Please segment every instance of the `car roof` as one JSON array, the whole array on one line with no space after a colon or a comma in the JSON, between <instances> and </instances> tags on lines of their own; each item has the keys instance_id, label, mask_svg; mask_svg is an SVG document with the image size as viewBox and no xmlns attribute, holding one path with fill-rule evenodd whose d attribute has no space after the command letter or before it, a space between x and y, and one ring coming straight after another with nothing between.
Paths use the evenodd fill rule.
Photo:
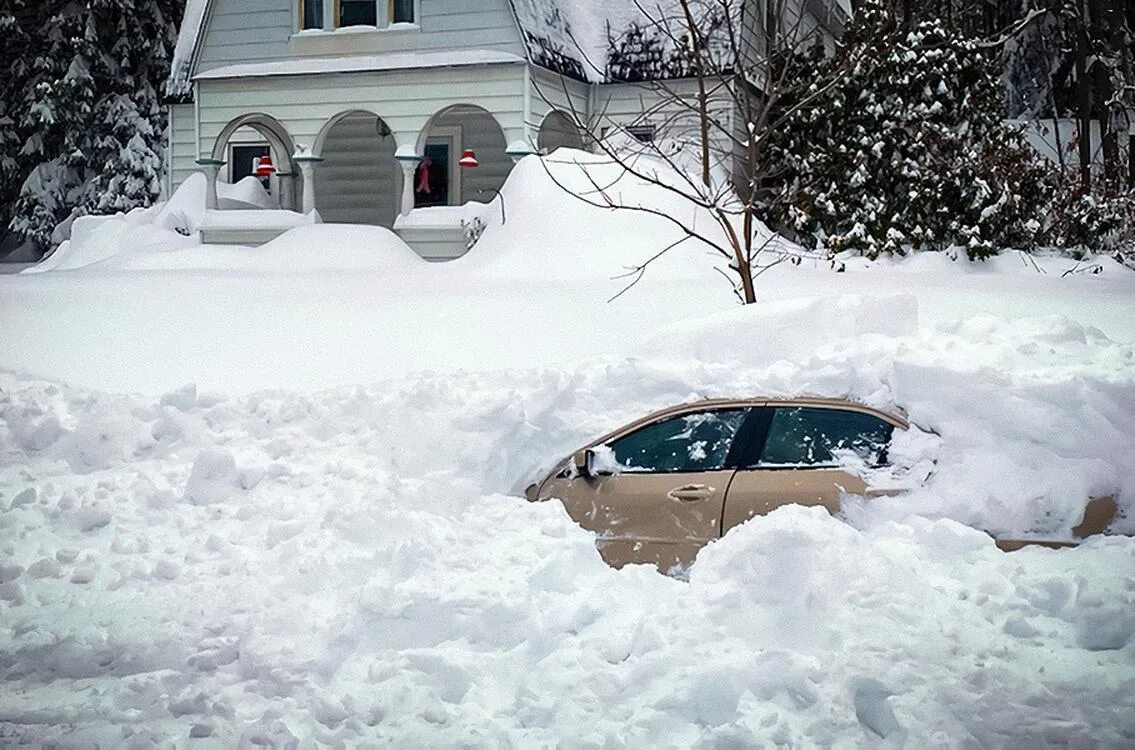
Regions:
<instances>
[{"instance_id":1,"label":"car roof","mask_svg":"<svg viewBox=\"0 0 1135 750\"><path fill-rule=\"evenodd\" d=\"M592 447L603 444L630 431L663 419L708 409L750 408L768 406L781 406L831 408L858 412L874 416L900 429L907 430L910 424L904 415L879 409L846 399L837 398L801 396L802 397L766 397L715 399L707 399L689 402L661 409L624 425L597 439L587 447Z\"/></svg>"}]
</instances>

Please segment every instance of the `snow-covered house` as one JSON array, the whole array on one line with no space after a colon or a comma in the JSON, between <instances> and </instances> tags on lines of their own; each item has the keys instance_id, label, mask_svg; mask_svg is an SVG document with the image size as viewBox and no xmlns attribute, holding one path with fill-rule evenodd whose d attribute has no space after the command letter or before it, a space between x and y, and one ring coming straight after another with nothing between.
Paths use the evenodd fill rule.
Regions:
<instances>
[{"instance_id":1,"label":"snow-covered house","mask_svg":"<svg viewBox=\"0 0 1135 750\"><path fill-rule=\"evenodd\" d=\"M643 30L642 8L656 5L625 0L188 0L169 89L177 99L171 111L169 188L176 188L192 171L203 170L210 178L210 207L218 207L216 181L234 182L252 173L267 155L274 168L269 187L280 208L307 213L316 209L324 221L394 226L423 257L441 259L460 255L465 247L456 214L435 208L491 199L519 157L532 152L588 145L576 122L586 122L592 134L622 127L641 140L654 137L667 118L651 100L652 91L617 53L634 45ZM831 39L846 18L847 0L791 0L792 8L808 27ZM742 13L759 19L767 0L737 0ZM463 170L458 162L471 149L479 167Z\"/></svg>"}]
</instances>

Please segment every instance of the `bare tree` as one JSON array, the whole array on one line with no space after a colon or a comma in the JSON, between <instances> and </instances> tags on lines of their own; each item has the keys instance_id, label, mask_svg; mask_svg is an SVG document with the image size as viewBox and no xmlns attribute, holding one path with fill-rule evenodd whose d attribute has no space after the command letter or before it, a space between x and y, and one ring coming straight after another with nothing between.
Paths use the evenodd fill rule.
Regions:
<instances>
[{"instance_id":1,"label":"bare tree","mask_svg":"<svg viewBox=\"0 0 1135 750\"><path fill-rule=\"evenodd\" d=\"M810 107L843 78L843 73L813 83L809 90L786 99L786 87L804 61L798 53L817 45L829 45L845 20L833 1L821 16L810 10L816 4L792 0L631 0L640 19L624 29L608 29L607 60L587 60L597 80L627 83L638 88L640 107L632 116L610 117L605 106L586 113L571 105L570 116L605 162L616 167L616 177L603 180L581 165L586 190L571 189L544 160L548 175L567 192L590 205L607 210L635 212L660 217L678 229L679 239L627 271L628 289L640 280L648 267L672 249L689 241L700 242L726 263L727 275L739 299L746 304L757 302L755 279L778 263L800 261L799 249L782 241L759 220L768 201L776 200L775 175L767 172L761 154L769 134L800 108ZM666 211L624 200L622 187L632 181L654 186L679 199L688 212ZM560 91L539 90L545 102L574 102L567 79L559 77ZM638 137L610 138L614 131ZM690 154L696 154L696 165L690 165Z\"/></svg>"}]
</instances>

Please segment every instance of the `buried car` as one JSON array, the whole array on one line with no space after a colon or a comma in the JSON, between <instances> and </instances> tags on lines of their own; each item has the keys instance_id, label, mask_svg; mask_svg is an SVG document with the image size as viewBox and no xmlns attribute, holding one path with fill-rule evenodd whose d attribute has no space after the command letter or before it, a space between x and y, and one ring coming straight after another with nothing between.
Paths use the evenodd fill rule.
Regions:
<instances>
[{"instance_id":1,"label":"buried car","mask_svg":"<svg viewBox=\"0 0 1135 750\"><path fill-rule=\"evenodd\" d=\"M601 437L560 462L548 476L525 491L531 501L560 500L577 524L600 535L597 544L604 559L613 566L649 562L665 572L691 565L699 550L738 524L787 504L819 506L838 513L842 494L868 496L891 493L869 489L864 479L848 467L879 468L888 464L888 451L894 431L910 428L903 416L842 399L797 398L701 401L658 411ZM1105 498L1089 502L1083 523L1074 530L1078 537L1102 531L1116 513L1115 501ZM998 540L998 547L1008 550L1035 543L1058 547L1076 543L1033 540Z\"/></svg>"}]
</instances>

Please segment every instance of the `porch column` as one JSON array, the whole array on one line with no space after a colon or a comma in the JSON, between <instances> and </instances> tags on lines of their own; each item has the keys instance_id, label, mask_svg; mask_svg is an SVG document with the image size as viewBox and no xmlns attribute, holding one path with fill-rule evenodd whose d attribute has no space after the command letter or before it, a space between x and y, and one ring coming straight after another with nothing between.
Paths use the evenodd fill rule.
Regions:
<instances>
[{"instance_id":1,"label":"porch column","mask_svg":"<svg viewBox=\"0 0 1135 750\"><path fill-rule=\"evenodd\" d=\"M296 185L298 175L294 172L276 172L278 195L278 201L280 209L296 210L297 206Z\"/></svg>"},{"instance_id":2,"label":"porch column","mask_svg":"<svg viewBox=\"0 0 1135 750\"><path fill-rule=\"evenodd\" d=\"M315 167L324 159L310 155L297 155L293 158L300 170L303 180L301 214L309 214L315 210Z\"/></svg>"},{"instance_id":3,"label":"porch column","mask_svg":"<svg viewBox=\"0 0 1135 750\"><path fill-rule=\"evenodd\" d=\"M414 181L416 169L423 157L411 151L403 152L401 147L395 156L401 167L403 175L401 207L400 214L404 216L409 215L415 206Z\"/></svg>"},{"instance_id":4,"label":"porch column","mask_svg":"<svg viewBox=\"0 0 1135 750\"><path fill-rule=\"evenodd\" d=\"M195 162L201 169L207 180L205 206L207 210L216 210L219 205L217 186L218 177L220 168L226 164L226 161L210 158L201 158Z\"/></svg>"}]
</instances>

